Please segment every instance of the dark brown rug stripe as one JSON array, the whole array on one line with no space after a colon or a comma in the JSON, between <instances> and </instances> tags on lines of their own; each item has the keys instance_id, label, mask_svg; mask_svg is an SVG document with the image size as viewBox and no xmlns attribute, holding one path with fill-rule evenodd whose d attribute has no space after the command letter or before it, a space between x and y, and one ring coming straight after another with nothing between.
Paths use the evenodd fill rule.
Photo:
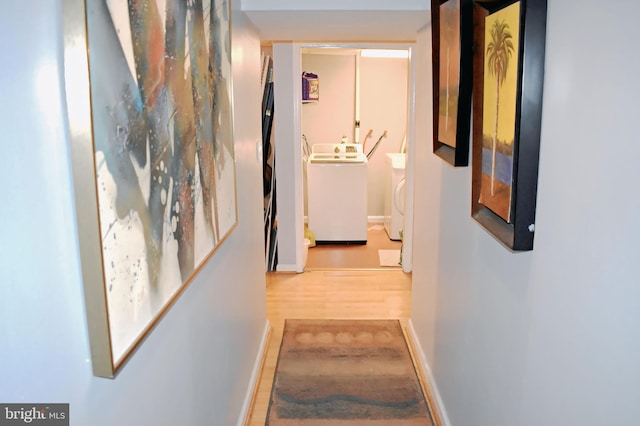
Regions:
<instances>
[{"instance_id":1,"label":"dark brown rug stripe","mask_svg":"<svg viewBox=\"0 0 640 426\"><path fill-rule=\"evenodd\" d=\"M395 320L286 320L285 327L274 380L266 425L273 426L286 426L295 424L316 425L348 425L370 424L405 425L433 425L433 421L419 383L399 321Z\"/></svg>"}]
</instances>

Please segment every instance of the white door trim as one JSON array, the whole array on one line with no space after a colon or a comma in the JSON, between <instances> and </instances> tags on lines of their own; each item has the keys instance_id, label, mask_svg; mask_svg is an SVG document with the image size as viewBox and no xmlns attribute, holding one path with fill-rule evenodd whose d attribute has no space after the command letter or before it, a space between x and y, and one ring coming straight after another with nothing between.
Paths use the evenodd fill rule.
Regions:
<instances>
[{"instance_id":1,"label":"white door trim","mask_svg":"<svg viewBox=\"0 0 640 426\"><path fill-rule=\"evenodd\" d=\"M303 272L305 255L304 236L304 201L302 169L301 126L302 109L300 76L301 76L302 49L328 47L353 49L376 48L396 48L409 50L409 69L407 123L406 205L403 244L403 272L412 272L412 251L413 233L415 129L416 43L305 43L279 42L273 44L274 70L274 107L276 194L278 214L278 271Z\"/></svg>"}]
</instances>

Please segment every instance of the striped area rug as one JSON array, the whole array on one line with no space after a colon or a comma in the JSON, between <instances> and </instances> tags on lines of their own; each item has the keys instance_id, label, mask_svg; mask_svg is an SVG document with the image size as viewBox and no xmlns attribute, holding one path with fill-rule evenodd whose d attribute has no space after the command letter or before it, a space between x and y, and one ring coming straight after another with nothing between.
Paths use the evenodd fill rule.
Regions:
<instances>
[{"instance_id":1,"label":"striped area rug","mask_svg":"<svg viewBox=\"0 0 640 426\"><path fill-rule=\"evenodd\" d=\"M373 425L397 426L420 425L433 426L432 418L410 356L400 323L396 320L285 320L285 327L273 384L266 425L275 426L306 425L310 426Z\"/></svg>"}]
</instances>

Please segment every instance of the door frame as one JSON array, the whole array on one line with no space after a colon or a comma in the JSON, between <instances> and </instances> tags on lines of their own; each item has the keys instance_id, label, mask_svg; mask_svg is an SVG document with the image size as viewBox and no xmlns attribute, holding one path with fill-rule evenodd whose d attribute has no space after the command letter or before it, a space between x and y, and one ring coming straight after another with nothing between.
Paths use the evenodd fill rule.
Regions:
<instances>
[{"instance_id":1,"label":"door frame","mask_svg":"<svg viewBox=\"0 0 640 426\"><path fill-rule=\"evenodd\" d=\"M304 234L304 199L301 134L302 101L300 78L302 71L302 48L313 48L382 49L386 48L405 49L409 50L409 72L408 81L406 141L407 162L406 167L406 192L403 234L403 272L412 272L414 197L415 131L416 110L415 106L416 90L416 43L307 43L277 42L273 44L274 106L274 130L275 150L276 200L278 207L278 271L303 272L305 255Z\"/></svg>"}]
</instances>

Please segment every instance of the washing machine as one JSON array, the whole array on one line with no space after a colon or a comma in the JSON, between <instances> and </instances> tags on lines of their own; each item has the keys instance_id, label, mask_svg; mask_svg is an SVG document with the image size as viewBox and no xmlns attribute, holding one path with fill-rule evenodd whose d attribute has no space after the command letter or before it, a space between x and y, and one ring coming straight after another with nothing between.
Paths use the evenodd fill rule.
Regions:
<instances>
[{"instance_id":1,"label":"washing machine","mask_svg":"<svg viewBox=\"0 0 640 426\"><path fill-rule=\"evenodd\" d=\"M361 144L314 144L307 165L307 178L308 224L309 228L314 234L317 243L341 243L366 244L368 227L367 198L368 163Z\"/></svg>"},{"instance_id":2,"label":"washing machine","mask_svg":"<svg viewBox=\"0 0 640 426\"><path fill-rule=\"evenodd\" d=\"M400 240L400 230L403 229L404 223L405 193L405 172L406 154L402 153L387 153L385 158L387 178L386 176L384 207L384 227L388 235L391 240Z\"/></svg>"}]
</instances>

